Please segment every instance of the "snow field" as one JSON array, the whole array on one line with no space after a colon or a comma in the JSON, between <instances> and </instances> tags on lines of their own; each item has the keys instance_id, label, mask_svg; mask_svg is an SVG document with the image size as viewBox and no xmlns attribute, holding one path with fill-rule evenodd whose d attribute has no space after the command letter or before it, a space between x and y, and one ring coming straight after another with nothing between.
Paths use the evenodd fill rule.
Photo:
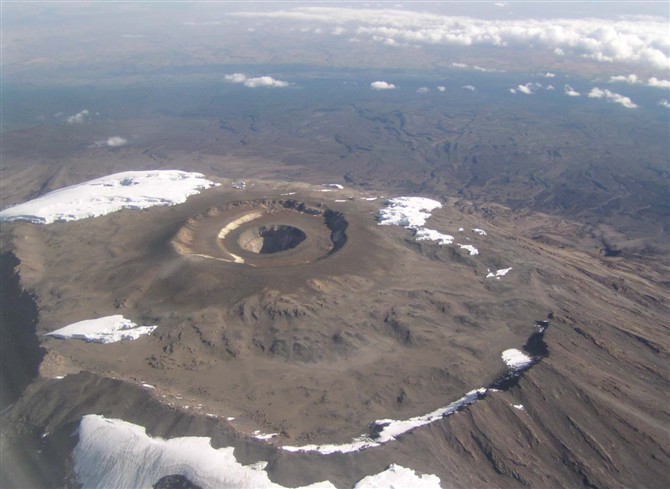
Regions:
<instances>
[{"instance_id":1,"label":"snow field","mask_svg":"<svg viewBox=\"0 0 670 489\"><path fill-rule=\"evenodd\" d=\"M157 326L139 326L131 320L125 318L121 315L113 315L95 319L80 321L51 332L46 334L60 339L77 339L97 343L112 343L125 340L135 340L144 335L147 335L153 332Z\"/></svg>"},{"instance_id":2,"label":"snow field","mask_svg":"<svg viewBox=\"0 0 670 489\"><path fill-rule=\"evenodd\" d=\"M204 178L204 174L174 170L158 170L154 171L131 171L114 174L53 191L30 201L0 211L0 221L26 221L36 224L48 224L58 221L71 221L100 216L124 209L143 209L155 206L167 206L185 202L188 197L218 184Z\"/></svg>"},{"instance_id":3,"label":"snow field","mask_svg":"<svg viewBox=\"0 0 670 489\"><path fill-rule=\"evenodd\" d=\"M151 488L158 480L168 475L182 475L194 484L207 489L282 489L286 487L272 482L265 471L268 462L262 461L249 465L241 465L235 457L233 447L213 448L209 437L181 437L167 440L147 435L144 427L120 420L107 418L97 415L87 415L82 418L79 428L79 440L73 452L77 479L84 489L101 488ZM434 475L418 475L412 470L393 464L389 468L378 474L367 476L354 486L358 489L376 489L409 488L440 489L440 479ZM306 489L336 489L330 481L320 481L301 488Z\"/></svg>"}]
</instances>

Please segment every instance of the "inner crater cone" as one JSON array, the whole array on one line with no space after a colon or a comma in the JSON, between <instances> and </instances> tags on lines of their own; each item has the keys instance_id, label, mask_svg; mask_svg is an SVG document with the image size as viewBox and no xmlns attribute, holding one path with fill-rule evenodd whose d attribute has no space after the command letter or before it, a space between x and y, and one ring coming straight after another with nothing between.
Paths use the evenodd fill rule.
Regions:
<instances>
[{"instance_id":1,"label":"inner crater cone","mask_svg":"<svg viewBox=\"0 0 670 489\"><path fill-rule=\"evenodd\" d=\"M252 253L263 254L270 254L277 253L295 248L307 238L306 234L298 228L287 225L263 225L258 227L246 230L241 234L238 241L241 248Z\"/></svg>"},{"instance_id":2,"label":"inner crater cone","mask_svg":"<svg viewBox=\"0 0 670 489\"><path fill-rule=\"evenodd\" d=\"M193 255L203 258L255 267L283 267L307 264L330 257L344 247L348 239L346 232L348 223L342 213L333 211L318 201L311 205L293 200L260 199L262 200L236 201L212 208L206 212L190 218L174 237L171 242L177 252L184 255Z\"/></svg>"}]
</instances>

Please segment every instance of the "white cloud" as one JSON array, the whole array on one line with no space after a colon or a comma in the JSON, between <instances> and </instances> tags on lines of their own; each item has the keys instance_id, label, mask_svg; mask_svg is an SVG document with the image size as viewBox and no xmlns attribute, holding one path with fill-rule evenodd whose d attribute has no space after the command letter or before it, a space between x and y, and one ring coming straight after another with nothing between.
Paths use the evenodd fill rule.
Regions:
<instances>
[{"instance_id":1,"label":"white cloud","mask_svg":"<svg viewBox=\"0 0 670 489\"><path fill-rule=\"evenodd\" d=\"M428 92L429 90L429 88L425 87L419 87L421 88L417 89L417 93L422 94L424 94Z\"/></svg>"},{"instance_id":2,"label":"white cloud","mask_svg":"<svg viewBox=\"0 0 670 489\"><path fill-rule=\"evenodd\" d=\"M550 84L551 85L547 85L546 88L547 91L551 91L555 90L555 87L554 86Z\"/></svg>"},{"instance_id":3,"label":"white cloud","mask_svg":"<svg viewBox=\"0 0 670 489\"><path fill-rule=\"evenodd\" d=\"M508 2L496 2L495 1L494 6L501 8L503 8L509 5Z\"/></svg>"},{"instance_id":4,"label":"white cloud","mask_svg":"<svg viewBox=\"0 0 670 489\"><path fill-rule=\"evenodd\" d=\"M465 85L461 88L471 91L476 91L476 87L475 87L472 85Z\"/></svg>"},{"instance_id":5,"label":"white cloud","mask_svg":"<svg viewBox=\"0 0 670 489\"><path fill-rule=\"evenodd\" d=\"M670 108L670 103L667 99L663 99L659 101L658 105L668 108Z\"/></svg>"},{"instance_id":6,"label":"white cloud","mask_svg":"<svg viewBox=\"0 0 670 489\"><path fill-rule=\"evenodd\" d=\"M655 78L657 77L653 77L648 80L647 86L658 88L670 89L670 80L662 80Z\"/></svg>"},{"instance_id":7,"label":"white cloud","mask_svg":"<svg viewBox=\"0 0 670 489\"><path fill-rule=\"evenodd\" d=\"M359 38L363 37L380 42L387 42L434 45L515 47L535 47L552 51L557 55L569 55L587 58L600 62L615 62L635 64L657 69L667 70L670 66L670 39L666 20L654 18L624 18L617 20L593 18L491 19L451 16L405 10L313 6L265 12L238 12L231 15L255 18L266 18L338 25L351 25Z\"/></svg>"},{"instance_id":8,"label":"white cloud","mask_svg":"<svg viewBox=\"0 0 670 489\"><path fill-rule=\"evenodd\" d=\"M445 86L438 86L436 87L438 91L443 92L447 89L446 88Z\"/></svg>"},{"instance_id":9,"label":"white cloud","mask_svg":"<svg viewBox=\"0 0 670 489\"><path fill-rule=\"evenodd\" d=\"M248 78L245 82L244 80L244 85L251 88L264 87L282 88L290 86L288 82L275 79L269 76L260 76L262 77Z\"/></svg>"},{"instance_id":10,"label":"white cloud","mask_svg":"<svg viewBox=\"0 0 670 489\"><path fill-rule=\"evenodd\" d=\"M225 75L224 80L231 83L240 83L249 88L267 87L274 88L282 88L290 86L288 82L275 79L270 76L263 76L250 78L241 73L232 73L234 74Z\"/></svg>"},{"instance_id":11,"label":"white cloud","mask_svg":"<svg viewBox=\"0 0 670 489\"><path fill-rule=\"evenodd\" d=\"M554 78L556 76L555 74L550 72L546 72L543 76L546 78Z\"/></svg>"},{"instance_id":12,"label":"white cloud","mask_svg":"<svg viewBox=\"0 0 670 489\"><path fill-rule=\"evenodd\" d=\"M487 68L475 65L474 67L473 65L473 70L483 72L496 72L501 71L493 68Z\"/></svg>"},{"instance_id":13,"label":"white cloud","mask_svg":"<svg viewBox=\"0 0 670 489\"><path fill-rule=\"evenodd\" d=\"M184 24L182 25L191 26L205 26L220 25L223 23L220 21L204 21L200 22L194 21L187 21L182 23Z\"/></svg>"},{"instance_id":14,"label":"white cloud","mask_svg":"<svg viewBox=\"0 0 670 489\"><path fill-rule=\"evenodd\" d=\"M602 89L595 87L589 92L588 97L593 98L603 98L611 102L619 104L629 109L634 109L639 107L636 104L632 102L630 98L617 93L612 92L606 89Z\"/></svg>"},{"instance_id":15,"label":"white cloud","mask_svg":"<svg viewBox=\"0 0 670 489\"><path fill-rule=\"evenodd\" d=\"M90 114L90 112L86 109L83 110L67 118L67 123L70 124L81 124L85 122Z\"/></svg>"},{"instance_id":16,"label":"white cloud","mask_svg":"<svg viewBox=\"0 0 670 489\"><path fill-rule=\"evenodd\" d=\"M460 68L468 68L468 65L464 63L454 62L452 64L453 67Z\"/></svg>"},{"instance_id":17,"label":"white cloud","mask_svg":"<svg viewBox=\"0 0 670 489\"><path fill-rule=\"evenodd\" d=\"M126 145L128 141L124 138L119 136L115 136L108 138L106 142L106 145L110 147L118 147Z\"/></svg>"},{"instance_id":18,"label":"white cloud","mask_svg":"<svg viewBox=\"0 0 670 489\"><path fill-rule=\"evenodd\" d=\"M571 86L566 84L564 87L564 93L569 96L574 97L576 97L581 96L580 92L575 91Z\"/></svg>"},{"instance_id":19,"label":"white cloud","mask_svg":"<svg viewBox=\"0 0 670 489\"><path fill-rule=\"evenodd\" d=\"M243 83L247 79L246 75L245 75L241 73L232 73L234 74L229 74L224 76L224 79L229 82L234 83Z\"/></svg>"},{"instance_id":20,"label":"white cloud","mask_svg":"<svg viewBox=\"0 0 670 489\"><path fill-rule=\"evenodd\" d=\"M510 93L515 94L517 93L516 90L517 89L511 88L509 90Z\"/></svg>"},{"instance_id":21,"label":"white cloud","mask_svg":"<svg viewBox=\"0 0 670 489\"><path fill-rule=\"evenodd\" d=\"M347 30L340 26L337 26L330 32L334 35L338 36L346 32L346 31Z\"/></svg>"},{"instance_id":22,"label":"white cloud","mask_svg":"<svg viewBox=\"0 0 670 489\"><path fill-rule=\"evenodd\" d=\"M624 82L630 84L635 84L639 82L640 81L636 74L629 74L628 76L624 75L612 76L609 81L610 83L619 82Z\"/></svg>"},{"instance_id":23,"label":"white cloud","mask_svg":"<svg viewBox=\"0 0 670 489\"><path fill-rule=\"evenodd\" d=\"M370 87L374 90L391 90L396 88L395 84L388 83L384 81L376 81L370 83Z\"/></svg>"},{"instance_id":24,"label":"white cloud","mask_svg":"<svg viewBox=\"0 0 670 489\"><path fill-rule=\"evenodd\" d=\"M538 83L530 82L523 85L519 85L516 87L516 91L529 95L536 93L537 90L542 87L542 85Z\"/></svg>"},{"instance_id":25,"label":"white cloud","mask_svg":"<svg viewBox=\"0 0 670 489\"><path fill-rule=\"evenodd\" d=\"M645 84L643 80L633 73L628 75L624 75L612 76L609 81L610 83L619 82L624 82L630 84ZM655 77L650 77L647 82L646 85L650 87L657 88L666 89L670 88L670 80L659 79Z\"/></svg>"}]
</instances>

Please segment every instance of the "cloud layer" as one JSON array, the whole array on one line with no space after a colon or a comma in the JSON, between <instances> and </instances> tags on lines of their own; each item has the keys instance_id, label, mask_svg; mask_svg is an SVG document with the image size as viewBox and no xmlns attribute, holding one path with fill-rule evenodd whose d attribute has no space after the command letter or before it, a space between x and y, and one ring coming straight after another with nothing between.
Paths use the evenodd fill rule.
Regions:
<instances>
[{"instance_id":1,"label":"cloud layer","mask_svg":"<svg viewBox=\"0 0 670 489\"><path fill-rule=\"evenodd\" d=\"M470 46L522 47L532 46L546 49L557 55L573 54L602 62L621 62L642 65L654 69L667 70L670 66L670 39L667 22L661 19L645 18L616 20L592 18L580 19L480 19L450 16L404 10L382 9L361 9L317 6L266 12L238 12L233 15L255 18L261 18L336 25L356 32L357 38L366 38L389 45L406 44L416 44Z\"/></svg>"},{"instance_id":2,"label":"cloud layer","mask_svg":"<svg viewBox=\"0 0 670 489\"><path fill-rule=\"evenodd\" d=\"M232 73L224 76L224 80L231 83L243 84L245 86L251 88L265 87L276 88L284 88L290 85L288 82L275 79L270 76L263 76L250 78L241 73Z\"/></svg>"}]
</instances>

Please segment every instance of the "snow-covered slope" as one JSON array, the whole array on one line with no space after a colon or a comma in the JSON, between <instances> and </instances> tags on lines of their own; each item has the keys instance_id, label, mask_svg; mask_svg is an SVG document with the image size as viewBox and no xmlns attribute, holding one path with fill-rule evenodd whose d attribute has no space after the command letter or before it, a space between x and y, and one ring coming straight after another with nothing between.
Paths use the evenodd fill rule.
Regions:
<instances>
[{"instance_id":1,"label":"snow-covered slope","mask_svg":"<svg viewBox=\"0 0 670 489\"><path fill-rule=\"evenodd\" d=\"M348 443L340 444L305 445L301 446L282 446L284 450L295 452L305 452L314 451L322 454L347 453L368 449L395 440L402 435L419 427L427 425L449 416L482 398L487 392L487 388L479 388L469 392L464 396L446 406L425 415L415 417L405 420L395 420L389 419L377 420L373 423L378 429L378 435L374 439L367 435L360 436Z\"/></svg>"},{"instance_id":2,"label":"snow-covered slope","mask_svg":"<svg viewBox=\"0 0 670 489\"><path fill-rule=\"evenodd\" d=\"M515 371L523 370L528 367L533 363L533 359L524 353L517 349L509 349L502 352L502 358L510 370Z\"/></svg>"},{"instance_id":3,"label":"snow-covered slope","mask_svg":"<svg viewBox=\"0 0 670 489\"><path fill-rule=\"evenodd\" d=\"M357 483L353 489L385 489L389 488L424 489L441 489L440 480L437 476L430 474L419 476L412 470L400 466L392 463L389 468L378 474L366 477Z\"/></svg>"},{"instance_id":4,"label":"snow-covered slope","mask_svg":"<svg viewBox=\"0 0 670 489\"><path fill-rule=\"evenodd\" d=\"M386 207L379 210L378 215L378 225L391 225L402 226L411 229L416 229L425 225L426 220L430 217L431 213L434 209L442 207L441 203L431 199L419 197L399 197L386 200Z\"/></svg>"},{"instance_id":5,"label":"snow-covered slope","mask_svg":"<svg viewBox=\"0 0 670 489\"><path fill-rule=\"evenodd\" d=\"M134 340L143 335L150 334L157 326L139 326L135 323L125 318L121 315L114 315L96 319L80 321L54 331L47 334L47 335L62 339L80 339L88 342L103 343L111 343L126 340Z\"/></svg>"},{"instance_id":6,"label":"snow-covered slope","mask_svg":"<svg viewBox=\"0 0 670 489\"><path fill-rule=\"evenodd\" d=\"M79 440L73 452L77 480L85 488L150 488L163 477L170 475L180 475L204 489L285 489L280 485L272 482L264 470L265 462L244 466L236 460L233 447L213 448L209 437L181 437L167 440L148 436L144 427L120 420L108 419L98 415L87 415L82 418L79 428ZM393 464L388 469L381 473L363 478L355 487L361 489L421 488L436 489L440 487L440 479L434 475L418 475L412 470ZM317 489L335 489L334 485L328 481L321 481L302 488Z\"/></svg>"},{"instance_id":7,"label":"snow-covered slope","mask_svg":"<svg viewBox=\"0 0 670 489\"><path fill-rule=\"evenodd\" d=\"M401 226L414 231L416 241L434 241L440 246L453 244L455 238L451 235L442 233L436 230L424 227L427 219L431 217L432 211L442 207L441 202L422 197L403 196L385 200L385 207L378 211L377 220L379 225L390 225ZM456 244L461 248L468 251L469 255L479 255L479 250L471 245ZM482 236L487 234L484 230L476 228L472 231Z\"/></svg>"},{"instance_id":8,"label":"snow-covered slope","mask_svg":"<svg viewBox=\"0 0 670 489\"><path fill-rule=\"evenodd\" d=\"M161 205L172 205L183 203L188 197L216 184L199 173L187 172L175 170L158 170L156 171L130 171L115 174L56 190L28 202L5 209L0 212L0 220L9 221L23 220L38 224L47 224L57 221L70 221L103 215L123 209L141 209Z\"/></svg>"}]
</instances>

